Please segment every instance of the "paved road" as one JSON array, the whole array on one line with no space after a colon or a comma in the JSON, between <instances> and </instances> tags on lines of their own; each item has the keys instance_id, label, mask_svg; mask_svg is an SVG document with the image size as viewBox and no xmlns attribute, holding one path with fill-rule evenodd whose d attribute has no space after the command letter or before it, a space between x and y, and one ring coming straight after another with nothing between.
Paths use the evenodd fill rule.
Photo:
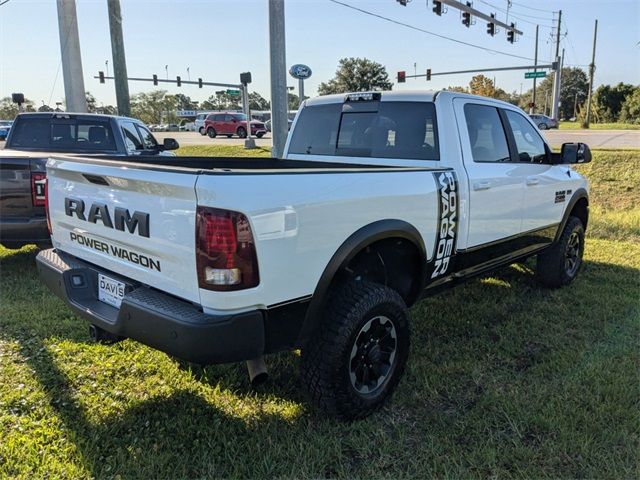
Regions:
<instances>
[{"instance_id":1,"label":"paved road","mask_svg":"<svg viewBox=\"0 0 640 480\"><path fill-rule=\"evenodd\" d=\"M640 130L548 130L542 132L553 147L559 147L562 143L575 142L585 142L592 148L600 147L609 148L640 148ZM213 139L195 132L156 132L156 137L160 140L165 137L173 137L182 145L243 145L245 140L234 137L230 139L224 136ZM270 133L267 136L256 140L258 146L271 146L271 140Z\"/></svg>"},{"instance_id":2,"label":"paved road","mask_svg":"<svg viewBox=\"0 0 640 480\"><path fill-rule=\"evenodd\" d=\"M549 130L542 132L552 146L559 146L563 143L576 142L581 142L586 143L592 148L600 147L607 148L640 148L640 130Z\"/></svg>"}]
</instances>

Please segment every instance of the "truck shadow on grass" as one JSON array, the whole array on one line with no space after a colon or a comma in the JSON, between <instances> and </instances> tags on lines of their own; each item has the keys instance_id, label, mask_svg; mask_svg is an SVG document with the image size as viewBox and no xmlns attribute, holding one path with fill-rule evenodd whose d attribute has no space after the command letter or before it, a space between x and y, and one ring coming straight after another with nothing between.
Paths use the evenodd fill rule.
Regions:
<instances>
[{"instance_id":1,"label":"truck shadow on grass","mask_svg":"<svg viewBox=\"0 0 640 480\"><path fill-rule=\"evenodd\" d=\"M272 375L270 383L257 391L250 390L243 365L196 367L180 363L178 372L196 380L167 394L156 394L95 422L85 399L78 400L77 383L69 378L49 349L52 334L61 341L88 342L85 325L39 285L33 263L33 252L22 252L2 258L2 295L6 300L0 322L4 336L17 342L22 354L77 451L87 475L99 478L117 475L127 478L323 476L395 476L470 475L513 474L527 468L530 474L561 476L590 476L605 472L623 474L633 467L633 456L618 447L619 464L606 464L607 437L628 438L624 427L610 424L611 412L600 404L605 400L587 395L602 379L580 376L581 360L619 338L609 330L638 318L637 292L640 270L605 263L587 262L581 276L571 288L552 291L539 288L528 266L507 267L489 279L479 280L422 302L412 308L413 346L408 372L390 406L365 421L340 425L312 409L306 415L304 396L297 384L297 356L287 353L268 359ZM19 306L42 302L43 315L26 323ZM287 416L268 407L273 399L304 405ZM614 407L632 410L637 388L631 388L628 397L613 398ZM252 413L244 415L223 403L228 400L253 407ZM633 337L625 328L621 342L633 350ZM210 390L227 391L229 395L211 400ZM634 382L633 367L625 377L613 380ZM548 404L564 403L549 413ZM591 424L595 429L582 428L580 420Z\"/></svg>"}]
</instances>

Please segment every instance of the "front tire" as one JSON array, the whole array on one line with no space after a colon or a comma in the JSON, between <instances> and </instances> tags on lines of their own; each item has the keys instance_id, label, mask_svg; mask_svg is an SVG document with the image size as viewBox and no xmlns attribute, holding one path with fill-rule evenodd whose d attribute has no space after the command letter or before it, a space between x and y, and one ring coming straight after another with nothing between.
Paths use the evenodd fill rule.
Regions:
<instances>
[{"instance_id":1,"label":"front tire","mask_svg":"<svg viewBox=\"0 0 640 480\"><path fill-rule=\"evenodd\" d=\"M541 130L545 130L547 129L547 125L544 123L542 123L538 125L538 128Z\"/></svg>"},{"instance_id":2,"label":"front tire","mask_svg":"<svg viewBox=\"0 0 640 480\"><path fill-rule=\"evenodd\" d=\"M217 131L216 133L215 129L210 127L210 128L207 129L207 135L211 138L215 138L217 135Z\"/></svg>"},{"instance_id":3,"label":"front tire","mask_svg":"<svg viewBox=\"0 0 640 480\"><path fill-rule=\"evenodd\" d=\"M584 226L579 218L571 216L568 220L558 242L544 252L537 256L537 275L540 282L546 286L553 288L558 288L570 284L577 276L582 265L582 261L584 250Z\"/></svg>"},{"instance_id":4,"label":"front tire","mask_svg":"<svg viewBox=\"0 0 640 480\"><path fill-rule=\"evenodd\" d=\"M409 353L410 333L407 307L398 293L390 288L376 283L358 281L347 284L329 298L324 320L307 346L303 348L301 366L303 380L314 403L330 415L345 420L351 420L366 417L379 408L394 391L404 371Z\"/></svg>"},{"instance_id":5,"label":"front tire","mask_svg":"<svg viewBox=\"0 0 640 480\"><path fill-rule=\"evenodd\" d=\"M258 133L257 132L256 137L260 139L261 138L264 136L264 133Z\"/></svg>"},{"instance_id":6,"label":"front tire","mask_svg":"<svg viewBox=\"0 0 640 480\"><path fill-rule=\"evenodd\" d=\"M200 127L198 131L199 131L200 135L204 136L206 133L204 127Z\"/></svg>"},{"instance_id":7,"label":"front tire","mask_svg":"<svg viewBox=\"0 0 640 480\"><path fill-rule=\"evenodd\" d=\"M247 132L245 128L241 127L240 126L237 130L237 133L238 137L242 138L246 138L247 136Z\"/></svg>"}]
</instances>

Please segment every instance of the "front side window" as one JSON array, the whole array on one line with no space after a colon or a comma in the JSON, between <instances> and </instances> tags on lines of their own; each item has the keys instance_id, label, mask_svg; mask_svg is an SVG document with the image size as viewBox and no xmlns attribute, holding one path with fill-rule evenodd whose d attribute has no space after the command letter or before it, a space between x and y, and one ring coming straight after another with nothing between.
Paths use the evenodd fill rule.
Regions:
<instances>
[{"instance_id":1,"label":"front side window","mask_svg":"<svg viewBox=\"0 0 640 480\"><path fill-rule=\"evenodd\" d=\"M518 153L519 161L529 163L542 163L547 159L547 154L544 142L537 131L524 116L514 111L506 110L506 114L514 136Z\"/></svg>"},{"instance_id":2,"label":"front side window","mask_svg":"<svg viewBox=\"0 0 640 480\"><path fill-rule=\"evenodd\" d=\"M465 115L473 161L476 162L510 162L510 155L505 131L497 108L485 105L471 104L466 104L464 108Z\"/></svg>"},{"instance_id":3,"label":"front side window","mask_svg":"<svg viewBox=\"0 0 640 480\"><path fill-rule=\"evenodd\" d=\"M144 147L137 130L132 122L122 122L122 129L127 150L129 151L144 150Z\"/></svg>"},{"instance_id":4,"label":"front side window","mask_svg":"<svg viewBox=\"0 0 640 480\"><path fill-rule=\"evenodd\" d=\"M145 127L141 125L137 125L139 132L141 138L145 149L148 150L154 150L158 148L158 144L155 138L149 130Z\"/></svg>"},{"instance_id":5,"label":"front side window","mask_svg":"<svg viewBox=\"0 0 640 480\"><path fill-rule=\"evenodd\" d=\"M439 160L434 104L429 102L379 102L378 106L372 105L372 111L360 111L356 108L343 110L343 104L331 104L308 107L302 110L291 141L290 153L363 157L431 160Z\"/></svg>"}]
</instances>

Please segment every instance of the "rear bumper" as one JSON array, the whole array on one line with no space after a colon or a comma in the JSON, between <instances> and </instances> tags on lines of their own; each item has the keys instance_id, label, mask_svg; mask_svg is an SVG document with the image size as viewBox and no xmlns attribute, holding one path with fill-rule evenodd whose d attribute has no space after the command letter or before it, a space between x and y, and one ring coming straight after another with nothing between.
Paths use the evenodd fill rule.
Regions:
<instances>
[{"instance_id":1,"label":"rear bumper","mask_svg":"<svg viewBox=\"0 0 640 480\"><path fill-rule=\"evenodd\" d=\"M36 259L40 277L55 294L64 300L77 315L113 334L130 338L179 358L199 364L213 364L247 360L261 356L265 349L264 319L262 312L257 310L233 315L208 315L192 304L157 291L102 269L64 253L49 249L39 253ZM119 309L98 301L97 290L98 272L127 284L127 292Z\"/></svg>"},{"instance_id":2,"label":"rear bumper","mask_svg":"<svg viewBox=\"0 0 640 480\"><path fill-rule=\"evenodd\" d=\"M10 248L17 248L27 244L35 243L41 245L50 245L51 242L47 226L46 217L34 217L30 218L0 218L0 244Z\"/></svg>"}]
</instances>

